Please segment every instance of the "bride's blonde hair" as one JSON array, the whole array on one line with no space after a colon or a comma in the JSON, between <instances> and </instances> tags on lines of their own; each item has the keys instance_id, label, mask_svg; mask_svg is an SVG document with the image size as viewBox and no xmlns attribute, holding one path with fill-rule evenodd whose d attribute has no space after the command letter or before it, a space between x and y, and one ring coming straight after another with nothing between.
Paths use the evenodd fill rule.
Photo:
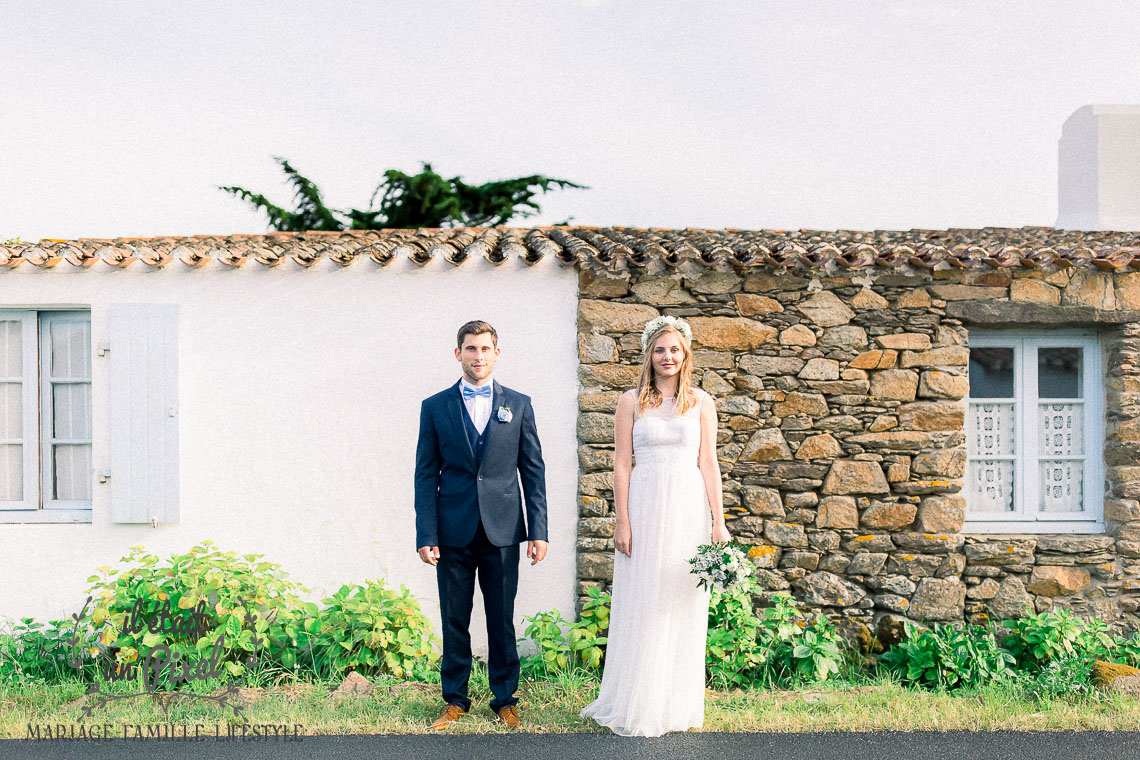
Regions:
<instances>
[{"instance_id":1,"label":"bride's blonde hair","mask_svg":"<svg viewBox=\"0 0 1140 760\"><path fill-rule=\"evenodd\" d=\"M693 357L689 341L681 331L671 324L662 325L649 335L643 355L643 360L636 391L637 399L636 415L641 416L648 407L657 407L662 403L663 397L655 384L655 374L652 363L652 355L657 341L664 335L670 332L676 333L680 340L683 357L679 371L674 409L679 414L683 414L698 403L697 397L693 390L691 377L693 361Z\"/></svg>"}]
</instances>

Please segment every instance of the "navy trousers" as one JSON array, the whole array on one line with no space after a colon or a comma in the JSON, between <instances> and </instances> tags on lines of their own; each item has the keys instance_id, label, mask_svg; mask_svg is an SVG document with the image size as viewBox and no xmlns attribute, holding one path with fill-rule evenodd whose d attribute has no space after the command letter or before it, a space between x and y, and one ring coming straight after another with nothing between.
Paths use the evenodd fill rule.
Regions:
<instances>
[{"instance_id":1,"label":"navy trousers","mask_svg":"<svg viewBox=\"0 0 1140 760\"><path fill-rule=\"evenodd\" d=\"M490 687L494 697L490 705L494 712L518 702L515 693L518 687L520 669L514 627L514 604L517 588L520 544L499 547L489 543L480 519L473 540L465 547L440 546L437 574L443 631L443 654L441 668L442 695L445 702L469 710L468 686L472 659L469 630L476 574L483 595L489 645L488 670Z\"/></svg>"}]
</instances>

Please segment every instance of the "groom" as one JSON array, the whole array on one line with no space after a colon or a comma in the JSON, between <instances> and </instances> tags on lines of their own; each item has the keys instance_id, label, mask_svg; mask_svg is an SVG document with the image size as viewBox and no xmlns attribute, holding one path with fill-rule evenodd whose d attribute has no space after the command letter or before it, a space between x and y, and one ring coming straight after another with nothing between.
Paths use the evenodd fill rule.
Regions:
<instances>
[{"instance_id":1,"label":"groom","mask_svg":"<svg viewBox=\"0 0 1140 760\"><path fill-rule=\"evenodd\" d=\"M421 560L436 567L443 632L441 683L446 709L430 727L440 730L469 711L471 704L468 693L471 658L469 627L476 573L484 599L489 643L489 681L494 697L489 707L512 729L518 726L516 691L520 675L514 625L514 602L517 589L520 541L527 541L527 555L533 565L545 558L547 550L547 519L544 466L530 398L493 381L491 374L499 354L496 331L485 321L471 321L460 327L455 354L464 375L456 384L422 401L415 478L416 540Z\"/></svg>"}]
</instances>

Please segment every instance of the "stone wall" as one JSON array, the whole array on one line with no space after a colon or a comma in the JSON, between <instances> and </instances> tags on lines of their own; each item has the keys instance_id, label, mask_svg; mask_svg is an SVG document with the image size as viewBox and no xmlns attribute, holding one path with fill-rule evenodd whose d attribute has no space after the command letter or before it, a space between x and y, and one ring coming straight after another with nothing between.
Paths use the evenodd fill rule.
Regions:
<instances>
[{"instance_id":1,"label":"stone wall","mask_svg":"<svg viewBox=\"0 0 1140 760\"><path fill-rule=\"evenodd\" d=\"M718 400L718 442L728 527L734 537L757 546L753 553L764 596L789 590L807 611L820 611L850 628L897 629L900 616L920 621L981 622L1067 605L1082 616L1098 616L1128 630L1140 591L1140 273L1110 273L1075 267L1054 269L839 270L813 276L777 271L706 269L690 263L687 271L581 270L578 338L580 355L578 605L589 586L608 587L613 567L613 414L620 391L635 385L640 359L639 335L645 321L661 313L684 317L692 324L696 382ZM969 328L1023 325L1096 326L1105 351L1105 535L1003 535L963 533L966 447L964 428Z\"/></svg>"}]
</instances>

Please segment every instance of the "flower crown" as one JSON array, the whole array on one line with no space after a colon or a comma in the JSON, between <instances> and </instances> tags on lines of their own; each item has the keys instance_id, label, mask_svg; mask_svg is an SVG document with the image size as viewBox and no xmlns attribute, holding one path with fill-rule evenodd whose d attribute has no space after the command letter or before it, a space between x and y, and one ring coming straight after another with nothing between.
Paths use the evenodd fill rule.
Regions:
<instances>
[{"instance_id":1,"label":"flower crown","mask_svg":"<svg viewBox=\"0 0 1140 760\"><path fill-rule=\"evenodd\" d=\"M666 315L654 318L647 323L641 335L641 345L643 354L647 349L647 344L650 337L656 332L666 325L671 326L681 333L688 343L692 338L691 329L688 323L681 319L671 316Z\"/></svg>"}]
</instances>

